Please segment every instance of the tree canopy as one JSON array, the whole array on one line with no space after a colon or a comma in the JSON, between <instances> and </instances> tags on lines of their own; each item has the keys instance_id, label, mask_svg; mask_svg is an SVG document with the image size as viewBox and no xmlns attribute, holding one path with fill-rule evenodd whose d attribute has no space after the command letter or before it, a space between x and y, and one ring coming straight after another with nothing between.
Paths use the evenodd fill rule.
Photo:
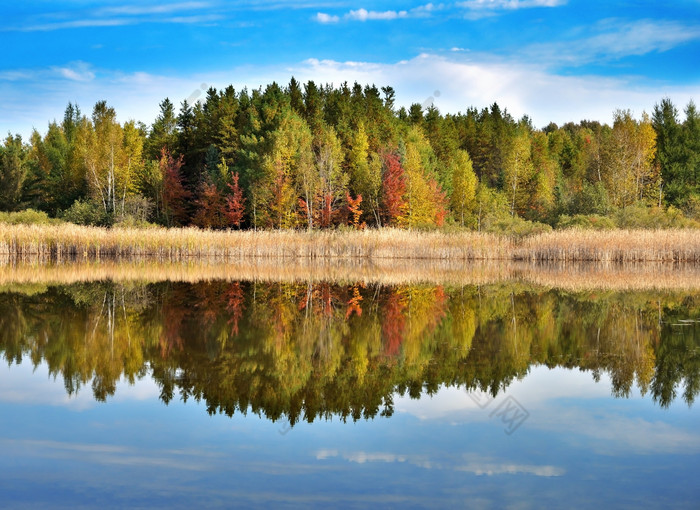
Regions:
<instances>
[{"instance_id":1,"label":"tree canopy","mask_svg":"<svg viewBox=\"0 0 700 510\"><path fill-rule=\"evenodd\" d=\"M77 105L68 104L61 122L51 122L45 135L35 131L27 142L9 134L0 148L0 210L13 211L29 207L78 221L109 225L134 218L164 225L194 225L204 228L334 228L340 225L371 226L438 227L444 224L486 230L515 222L538 222L555 226L591 222L604 215L621 224L631 208L692 223L700 221L700 118L692 100L685 109L683 120L670 99L662 99L650 114L637 118L628 110L615 110L613 126L589 121L535 129L527 117L517 120L496 103L482 109L468 108L465 113L443 115L433 106L396 109L392 87L304 84L292 79L285 88L275 83L256 90L209 89L202 101L177 107L166 97L152 125L118 121L116 110L100 100L87 117ZM94 213L76 215L77 209Z\"/></svg>"}]
</instances>

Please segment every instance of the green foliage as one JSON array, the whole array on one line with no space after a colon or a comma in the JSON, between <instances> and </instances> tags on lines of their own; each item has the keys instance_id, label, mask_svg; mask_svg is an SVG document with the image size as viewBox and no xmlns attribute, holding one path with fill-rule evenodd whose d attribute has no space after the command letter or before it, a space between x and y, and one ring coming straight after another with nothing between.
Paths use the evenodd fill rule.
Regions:
<instances>
[{"instance_id":1,"label":"green foliage","mask_svg":"<svg viewBox=\"0 0 700 510\"><path fill-rule=\"evenodd\" d=\"M128 195L123 202L121 208L115 213L114 220L114 226L130 227L149 228L155 225L149 222L154 210L154 203L148 198L141 195Z\"/></svg>"},{"instance_id":2,"label":"green foliage","mask_svg":"<svg viewBox=\"0 0 700 510\"><path fill-rule=\"evenodd\" d=\"M22 197L22 191L27 172L25 150L20 136L8 136L5 140L4 145L0 147L0 210L12 211L20 208Z\"/></svg>"},{"instance_id":3,"label":"green foliage","mask_svg":"<svg viewBox=\"0 0 700 510\"><path fill-rule=\"evenodd\" d=\"M611 218L595 214L586 215L582 214L575 214L574 216L562 215L559 217L556 225L558 229L578 228L582 229L603 230L607 230L616 228L616 224Z\"/></svg>"},{"instance_id":4,"label":"green foliage","mask_svg":"<svg viewBox=\"0 0 700 510\"><path fill-rule=\"evenodd\" d=\"M0 212L0 222L15 225L19 224L32 225L53 225L62 223L61 219L50 218L46 212L41 211L37 211L33 209L26 209L26 210L15 212Z\"/></svg>"},{"instance_id":5,"label":"green foliage","mask_svg":"<svg viewBox=\"0 0 700 510\"><path fill-rule=\"evenodd\" d=\"M65 221L81 225L100 226L109 226L113 224L113 217L105 211L101 204L91 200L82 201L77 199L67 210L62 213L61 218Z\"/></svg>"},{"instance_id":6,"label":"green foliage","mask_svg":"<svg viewBox=\"0 0 700 510\"><path fill-rule=\"evenodd\" d=\"M668 98L654 108L653 117L634 118L629 110L615 110L613 126L587 121L535 129L526 115L518 122L497 103L481 110L470 108L465 113L443 115L434 107L396 108L393 88L343 84L337 87L292 79L285 89L275 83L252 91L210 88L203 99L192 105L183 100L178 112L169 98L160 103L160 112L151 127L131 121L119 123L116 111L100 100L89 117L69 103L61 123L51 122L44 137L35 131L28 145L10 135L0 149L0 211L31 207L56 216L69 209L80 221L94 223L156 221L160 224L225 228L220 204L229 198L231 175L238 174L242 208L234 223L243 228L333 228L348 221L346 196L362 197L360 221L377 228L389 222L402 227L441 225L444 221L481 230L507 230L517 219L506 221L505 215L537 223L568 224L598 224L597 216L607 216L625 224L692 225L664 208L671 205L698 221L700 205L700 115L691 101L684 110L685 120ZM88 213L88 201L101 205L105 212L104 219ZM386 154L398 154L400 167L384 164ZM149 203L132 214L125 211L143 197ZM636 211L641 205L664 209L664 213ZM163 148L170 164L163 165ZM615 212L633 205L632 212Z\"/></svg>"},{"instance_id":7,"label":"green foliage","mask_svg":"<svg viewBox=\"0 0 700 510\"><path fill-rule=\"evenodd\" d=\"M574 193L568 209L571 214L578 215L596 215L600 216L609 214L611 207L607 192L602 182L597 182L593 185L585 181L583 187L579 192Z\"/></svg>"},{"instance_id":8,"label":"green foliage","mask_svg":"<svg viewBox=\"0 0 700 510\"><path fill-rule=\"evenodd\" d=\"M455 221L461 226L473 226L475 222L473 214L476 206L476 200L477 179L474 173L471 159L466 151L458 151L453 159L450 167L452 190L450 198L450 206L454 216Z\"/></svg>"},{"instance_id":9,"label":"green foliage","mask_svg":"<svg viewBox=\"0 0 700 510\"><path fill-rule=\"evenodd\" d=\"M619 228L630 229L640 228L645 229L700 227L698 222L685 217L680 210L672 206L667 208L649 207L642 204L636 204L616 211L612 216L616 224Z\"/></svg>"},{"instance_id":10,"label":"green foliage","mask_svg":"<svg viewBox=\"0 0 700 510\"><path fill-rule=\"evenodd\" d=\"M484 231L499 234L520 238L551 231L552 227L546 224L538 222L534 222L526 220L517 216L503 216L491 218L484 226Z\"/></svg>"}]
</instances>

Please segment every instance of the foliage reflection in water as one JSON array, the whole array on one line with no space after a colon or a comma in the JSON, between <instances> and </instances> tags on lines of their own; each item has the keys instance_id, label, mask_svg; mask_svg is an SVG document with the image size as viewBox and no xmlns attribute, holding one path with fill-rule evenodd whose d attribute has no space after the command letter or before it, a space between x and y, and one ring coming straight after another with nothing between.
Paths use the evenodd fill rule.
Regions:
<instances>
[{"instance_id":1,"label":"foliage reflection in water","mask_svg":"<svg viewBox=\"0 0 700 510\"><path fill-rule=\"evenodd\" d=\"M97 401L113 396L118 380L152 377L161 389L160 398L167 403L176 395L205 401L209 413L255 412L272 420L307 421L338 415L342 420L392 416L394 395L434 394L442 386L455 386L496 396L537 364L589 370L594 379L609 373L613 396L627 397L634 385L664 408L680 395L691 406L700 388L700 299L681 293L625 292L571 293L515 284L454 287L435 285L354 285L215 281L195 283L119 284L108 282L51 287L21 286L0 295L0 354L11 364L29 357L34 365L45 361L53 375L62 377L69 395L89 383Z\"/></svg>"}]
</instances>

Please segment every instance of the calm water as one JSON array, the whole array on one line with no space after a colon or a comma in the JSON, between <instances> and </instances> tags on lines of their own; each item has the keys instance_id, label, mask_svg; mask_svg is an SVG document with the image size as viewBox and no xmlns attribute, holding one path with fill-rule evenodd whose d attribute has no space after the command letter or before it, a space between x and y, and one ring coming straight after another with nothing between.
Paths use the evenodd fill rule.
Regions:
<instances>
[{"instance_id":1,"label":"calm water","mask_svg":"<svg viewBox=\"0 0 700 510\"><path fill-rule=\"evenodd\" d=\"M0 378L0 507L123 508L369 506L499 508L698 508L700 504L700 413L694 403L700 389L700 297L691 292L563 292L514 283L478 287L398 286L232 282L129 284L100 283L60 286L16 285L0 290Z\"/></svg>"}]
</instances>

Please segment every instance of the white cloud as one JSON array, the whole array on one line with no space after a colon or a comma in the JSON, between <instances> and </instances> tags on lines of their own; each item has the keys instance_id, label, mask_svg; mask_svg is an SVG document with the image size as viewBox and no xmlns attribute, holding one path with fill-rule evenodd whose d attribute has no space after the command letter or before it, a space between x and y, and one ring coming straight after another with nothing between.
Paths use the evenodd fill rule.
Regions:
<instances>
[{"instance_id":1,"label":"white cloud","mask_svg":"<svg viewBox=\"0 0 700 510\"><path fill-rule=\"evenodd\" d=\"M80 12L78 16L71 12L60 12L48 13L33 20L33 22L7 27L0 27L0 31L23 31L27 32L42 31L49 31L79 28L124 26L145 23L186 23L191 24L206 23L222 19L221 15L217 14L197 12L210 8L211 4L207 2L181 2L159 5L129 5L108 7ZM61 19L61 21L42 21L47 19ZM175 17L176 13L182 14ZM162 15L173 15L168 17Z\"/></svg>"},{"instance_id":2,"label":"white cloud","mask_svg":"<svg viewBox=\"0 0 700 510\"><path fill-rule=\"evenodd\" d=\"M318 12L314 17L313 19L318 22L323 24L336 23L340 20L339 16L326 14L327 13Z\"/></svg>"},{"instance_id":3,"label":"white cloud","mask_svg":"<svg viewBox=\"0 0 700 510\"><path fill-rule=\"evenodd\" d=\"M91 66L84 62L77 62L68 67L55 67L52 69L62 77L71 81L84 82L92 81L95 77L95 73L91 70Z\"/></svg>"},{"instance_id":4,"label":"white cloud","mask_svg":"<svg viewBox=\"0 0 700 510\"><path fill-rule=\"evenodd\" d=\"M430 16L432 12L438 11L445 8L445 4L435 4L429 3L407 10L395 10L377 11L361 8L349 11L342 16L318 12L312 19L320 23L336 23L341 20L362 22L379 20L387 21L399 19L425 17Z\"/></svg>"},{"instance_id":5,"label":"white cloud","mask_svg":"<svg viewBox=\"0 0 700 510\"><path fill-rule=\"evenodd\" d=\"M700 27L686 25L672 21L641 20L625 23L615 20L606 20L597 24L589 30L594 35L574 40L530 45L521 52L528 60L548 65L580 65L631 56L639 56L654 52L663 52L691 41L700 39Z\"/></svg>"},{"instance_id":6,"label":"white cloud","mask_svg":"<svg viewBox=\"0 0 700 510\"><path fill-rule=\"evenodd\" d=\"M567 0L466 0L468 1L457 2L454 6L468 10L464 17L470 20L477 20L482 18L494 16L501 12L522 9L552 7L558 7L567 3Z\"/></svg>"},{"instance_id":7,"label":"white cloud","mask_svg":"<svg viewBox=\"0 0 700 510\"><path fill-rule=\"evenodd\" d=\"M484 107L497 102L517 118L527 113L538 127L553 121L559 123L588 119L611 123L613 111L617 108L628 108L637 113L650 109L665 95L683 106L691 97L700 97L700 83L686 86L639 85L631 79L594 76L564 76L551 73L542 67L501 59L488 55L471 54L468 59L454 53L447 57L443 55L422 54L412 59L391 64L381 64L366 62L344 62L309 59L304 65L294 67L293 72L297 77L338 84L343 82L356 80L362 83L389 84L397 91L397 105L407 106L413 103L422 103L438 89L442 94L433 102L440 111L453 113L466 110L469 106Z\"/></svg>"},{"instance_id":8,"label":"white cloud","mask_svg":"<svg viewBox=\"0 0 700 510\"><path fill-rule=\"evenodd\" d=\"M127 5L111 7L105 7L97 11L98 14L115 15L131 15L135 16L147 14L160 14L171 13L181 11L188 11L208 8L212 5L208 2L181 2L177 3L154 5Z\"/></svg>"},{"instance_id":9,"label":"white cloud","mask_svg":"<svg viewBox=\"0 0 700 510\"><path fill-rule=\"evenodd\" d=\"M386 63L311 59L286 66L243 66L214 72L175 76L144 73L121 73L106 69L68 65L42 70L5 70L5 80L0 79L0 93L5 100L0 103L0 132L12 131L27 136L34 126L44 131L49 120L61 117L68 101L76 102L88 113L96 101L103 99L116 108L120 120L136 119L151 124L157 115L159 102L168 97L177 105L205 83L218 88L231 84L237 89L264 86L274 81L284 84L293 76L303 82L308 80L338 85L346 81L381 86L390 85L395 89L397 107L423 103L432 96L434 105L443 113L464 112L470 106L484 108L496 102L517 118L525 114L530 116L535 126L543 127L551 121L559 124L586 119L610 123L615 108L631 109L637 116L667 96L681 108L692 98L700 99L700 83L682 86L650 84L642 86L632 78L609 78L598 76L561 76L543 66L528 65L519 60L507 60L486 54L446 52L443 54L422 54L408 60ZM57 72L59 68L69 68L75 75ZM93 80L75 81L76 77L88 78L94 72ZM22 75L34 78L19 79Z\"/></svg>"},{"instance_id":10,"label":"white cloud","mask_svg":"<svg viewBox=\"0 0 700 510\"><path fill-rule=\"evenodd\" d=\"M408 17L408 12L404 10L398 11L389 10L381 12L377 11L368 11L362 7L361 9L349 11L345 16L346 19L364 22L368 20L390 20Z\"/></svg>"},{"instance_id":11,"label":"white cloud","mask_svg":"<svg viewBox=\"0 0 700 510\"><path fill-rule=\"evenodd\" d=\"M469 0L456 3L458 7L477 10L514 10L526 8L549 7L557 7L566 4L568 0Z\"/></svg>"},{"instance_id":12,"label":"white cloud","mask_svg":"<svg viewBox=\"0 0 700 510\"><path fill-rule=\"evenodd\" d=\"M179 16L168 17L158 21L160 22L180 24L195 24L212 23L223 19L223 16L215 14L209 14L205 15Z\"/></svg>"},{"instance_id":13,"label":"white cloud","mask_svg":"<svg viewBox=\"0 0 700 510\"><path fill-rule=\"evenodd\" d=\"M48 23L43 23L23 26L3 28L3 30L13 30L26 32L43 31L50 31L75 28L106 27L121 26L135 23L135 20L127 18L103 18L99 19L78 19L69 21Z\"/></svg>"}]
</instances>

